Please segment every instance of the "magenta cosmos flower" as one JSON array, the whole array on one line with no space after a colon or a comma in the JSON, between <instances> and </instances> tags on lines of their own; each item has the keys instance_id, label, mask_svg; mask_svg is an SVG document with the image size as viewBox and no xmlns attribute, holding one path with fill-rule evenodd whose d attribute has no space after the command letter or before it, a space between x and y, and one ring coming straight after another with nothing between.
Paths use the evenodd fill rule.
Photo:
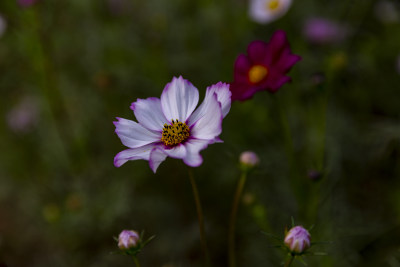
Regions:
<instances>
[{"instance_id":1,"label":"magenta cosmos flower","mask_svg":"<svg viewBox=\"0 0 400 267\"><path fill-rule=\"evenodd\" d=\"M234 69L234 80L231 84L230 89L232 93L232 101L237 100L241 100L242 101L251 98L256 92L266 90L270 92L276 92L282 85L291 80L286 74L301 57L292 53L284 31L278 30L273 35L269 43L261 41L254 41L250 43L247 49L248 56L243 54L239 55L235 62Z\"/></svg>"},{"instance_id":2,"label":"magenta cosmos flower","mask_svg":"<svg viewBox=\"0 0 400 267\"><path fill-rule=\"evenodd\" d=\"M150 168L155 172L160 164L167 156L183 160L185 164L194 167L201 165L202 158L199 152L204 149L210 144L221 141L218 137L222 131L222 120L230 110L231 102L231 94L228 84L220 82L207 88L205 99L195 111L199 98L198 90L188 81L181 77L177 78L174 77L170 83L165 86L160 99L156 98L139 99L131 105L138 123L127 119L119 118L114 123L116 127L116 132L123 144L130 148L117 154L114 159L114 166L119 167L129 160L136 160L141 159L149 161Z\"/></svg>"}]
</instances>

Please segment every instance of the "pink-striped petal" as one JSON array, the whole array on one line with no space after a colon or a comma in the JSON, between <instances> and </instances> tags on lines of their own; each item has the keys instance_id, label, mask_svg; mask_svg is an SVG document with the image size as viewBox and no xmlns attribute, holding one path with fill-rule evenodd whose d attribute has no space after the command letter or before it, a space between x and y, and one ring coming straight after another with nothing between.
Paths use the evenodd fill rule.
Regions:
<instances>
[{"instance_id":1,"label":"pink-striped petal","mask_svg":"<svg viewBox=\"0 0 400 267\"><path fill-rule=\"evenodd\" d=\"M115 131L123 144L128 147L133 148L139 147L151 143L161 140L161 131L160 133L148 130L139 124L133 121L121 118L117 118L118 121L115 121L114 124L116 127Z\"/></svg>"},{"instance_id":2,"label":"pink-striped petal","mask_svg":"<svg viewBox=\"0 0 400 267\"><path fill-rule=\"evenodd\" d=\"M198 139L202 139L206 140L213 139L221 133L222 129L222 121L223 117L221 108L221 104L218 102L216 93L210 97L205 99L203 104L195 111L189 119L189 123L188 125L191 129L191 136Z\"/></svg>"},{"instance_id":3,"label":"pink-striped petal","mask_svg":"<svg viewBox=\"0 0 400 267\"><path fill-rule=\"evenodd\" d=\"M161 106L161 100L158 98L152 97L145 99L138 99L136 102L132 103L131 108L134 112L136 118L141 125L148 129L156 131L162 131L164 124L168 122L163 113Z\"/></svg>"},{"instance_id":4,"label":"pink-striped petal","mask_svg":"<svg viewBox=\"0 0 400 267\"><path fill-rule=\"evenodd\" d=\"M230 90L229 89L229 84L228 84L220 82L218 83L213 85L207 88L206 94L205 98L211 97L214 93L217 95L217 99L221 106L223 117L224 117L229 113L231 105L231 98L232 94Z\"/></svg>"},{"instance_id":5,"label":"pink-striped petal","mask_svg":"<svg viewBox=\"0 0 400 267\"><path fill-rule=\"evenodd\" d=\"M198 104L199 96L198 90L188 81L184 80L180 75L179 79L174 77L170 83L166 85L161 96L161 104L163 112L167 120L171 121L177 119L182 122L186 122L186 121L192 113Z\"/></svg>"},{"instance_id":6,"label":"pink-striped petal","mask_svg":"<svg viewBox=\"0 0 400 267\"><path fill-rule=\"evenodd\" d=\"M150 167L153 171L155 173L161 163L165 160L167 156L163 151L161 147L157 147L153 149L150 154L149 165Z\"/></svg>"},{"instance_id":7,"label":"pink-striped petal","mask_svg":"<svg viewBox=\"0 0 400 267\"><path fill-rule=\"evenodd\" d=\"M170 157L179 159L183 159L186 155L187 151L186 150L185 145L181 144L178 144L178 145L171 148L164 148L164 153L168 155Z\"/></svg>"},{"instance_id":8,"label":"pink-striped petal","mask_svg":"<svg viewBox=\"0 0 400 267\"><path fill-rule=\"evenodd\" d=\"M136 148L127 149L120 152L115 156L114 161L114 166L119 167L129 160L137 160L141 159L145 160L149 160L151 151L156 145L157 144L149 144L144 146Z\"/></svg>"},{"instance_id":9,"label":"pink-striped petal","mask_svg":"<svg viewBox=\"0 0 400 267\"><path fill-rule=\"evenodd\" d=\"M201 155L200 156L200 151L206 148L209 144L213 143L214 140L207 140L193 139L189 139L185 144L185 145L187 152L186 156L183 160L186 165L193 167L197 167L201 165L203 161L203 159Z\"/></svg>"}]
</instances>

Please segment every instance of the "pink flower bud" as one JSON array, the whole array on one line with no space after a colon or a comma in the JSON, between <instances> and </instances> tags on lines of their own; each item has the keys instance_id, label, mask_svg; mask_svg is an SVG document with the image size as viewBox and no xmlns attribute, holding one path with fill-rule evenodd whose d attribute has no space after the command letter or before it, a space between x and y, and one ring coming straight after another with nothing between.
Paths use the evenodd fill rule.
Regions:
<instances>
[{"instance_id":1,"label":"pink flower bud","mask_svg":"<svg viewBox=\"0 0 400 267\"><path fill-rule=\"evenodd\" d=\"M311 245L311 237L309 233L306 229L301 226L297 226L292 228L291 228L285 237L284 242L291 252L296 254L300 254L304 253L306 249L308 249Z\"/></svg>"},{"instance_id":2,"label":"pink flower bud","mask_svg":"<svg viewBox=\"0 0 400 267\"><path fill-rule=\"evenodd\" d=\"M138 242L140 238L138 233L136 231L130 230L123 230L120 234L118 240L118 247L122 250L127 250L133 247L137 246Z\"/></svg>"},{"instance_id":3,"label":"pink flower bud","mask_svg":"<svg viewBox=\"0 0 400 267\"><path fill-rule=\"evenodd\" d=\"M258 155L251 151L244 151L246 152L242 152L240 156L240 163L246 167L254 167L259 164L259 160Z\"/></svg>"}]
</instances>

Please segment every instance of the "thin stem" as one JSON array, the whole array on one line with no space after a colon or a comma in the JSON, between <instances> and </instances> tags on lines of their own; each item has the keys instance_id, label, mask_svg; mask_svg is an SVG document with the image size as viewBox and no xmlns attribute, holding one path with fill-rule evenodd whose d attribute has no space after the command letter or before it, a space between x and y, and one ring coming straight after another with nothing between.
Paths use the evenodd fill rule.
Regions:
<instances>
[{"instance_id":1,"label":"thin stem","mask_svg":"<svg viewBox=\"0 0 400 267\"><path fill-rule=\"evenodd\" d=\"M229 267L235 267L236 265L235 254L235 226L238 208L241 195L246 181L247 173L246 171L243 171L236 188L236 190L232 206L231 214L229 224L228 241Z\"/></svg>"},{"instance_id":2,"label":"thin stem","mask_svg":"<svg viewBox=\"0 0 400 267\"><path fill-rule=\"evenodd\" d=\"M189 168L188 170L194 198L195 201L198 218L200 236L202 247L203 252L205 257L206 265L208 266L210 265L210 261L206 238L204 223L204 218L203 214L199 195L197 187L193 174L192 169Z\"/></svg>"},{"instance_id":3,"label":"thin stem","mask_svg":"<svg viewBox=\"0 0 400 267\"><path fill-rule=\"evenodd\" d=\"M294 259L294 257L292 254L291 256L286 262L284 266L285 267L290 267Z\"/></svg>"},{"instance_id":4,"label":"thin stem","mask_svg":"<svg viewBox=\"0 0 400 267\"><path fill-rule=\"evenodd\" d=\"M136 256L133 256L133 259L135 263L136 267L140 267L140 264Z\"/></svg>"},{"instance_id":5,"label":"thin stem","mask_svg":"<svg viewBox=\"0 0 400 267\"><path fill-rule=\"evenodd\" d=\"M29 20L31 29L35 42L34 44L36 49L32 57L32 66L37 71L39 86L43 98L47 106L48 118L52 125L51 126L57 139L57 143L60 147L58 154L62 156L62 161L67 162L66 166L71 166L68 154L68 145L67 143L68 137L62 124L65 124L65 113L66 107L63 99L59 91L55 73L55 69L52 65L50 56L48 54L50 49L48 43L41 32L42 25L41 24L40 16L37 9L32 9L32 11L27 14Z\"/></svg>"}]
</instances>

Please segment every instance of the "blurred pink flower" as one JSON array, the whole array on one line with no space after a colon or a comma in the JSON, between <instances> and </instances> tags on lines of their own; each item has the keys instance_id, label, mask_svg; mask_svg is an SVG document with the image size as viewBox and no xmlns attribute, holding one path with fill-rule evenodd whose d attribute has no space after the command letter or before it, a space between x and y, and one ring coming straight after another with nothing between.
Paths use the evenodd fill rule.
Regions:
<instances>
[{"instance_id":1,"label":"blurred pink flower","mask_svg":"<svg viewBox=\"0 0 400 267\"><path fill-rule=\"evenodd\" d=\"M20 102L9 111L6 116L7 123L10 129L16 133L27 133L37 124L39 115L39 109L38 105L37 100L31 97L24 97Z\"/></svg>"},{"instance_id":2,"label":"blurred pink flower","mask_svg":"<svg viewBox=\"0 0 400 267\"><path fill-rule=\"evenodd\" d=\"M347 37L348 33L348 29L342 25L339 24L331 20L323 18L319 18L315 17L316 18L311 18L306 21L303 28L303 34L311 43L322 44L338 43L342 41Z\"/></svg>"},{"instance_id":3,"label":"blurred pink flower","mask_svg":"<svg viewBox=\"0 0 400 267\"><path fill-rule=\"evenodd\" d=\"M5 32L5 31L7 27L7 23L3 16L1 14L0 17L0 37L2 37Z\"/></svg>"},{"instance_id":4,"label":"blurred pink flower","mask_svg":"<svg viewBox=\"0 0 400 267\"><path fill-rule=\"evenodd\" d=\"M31 6L37 2L37 0L17 0L18 4L23 7L27 7Z\"/></svg>"}]
</instances>

